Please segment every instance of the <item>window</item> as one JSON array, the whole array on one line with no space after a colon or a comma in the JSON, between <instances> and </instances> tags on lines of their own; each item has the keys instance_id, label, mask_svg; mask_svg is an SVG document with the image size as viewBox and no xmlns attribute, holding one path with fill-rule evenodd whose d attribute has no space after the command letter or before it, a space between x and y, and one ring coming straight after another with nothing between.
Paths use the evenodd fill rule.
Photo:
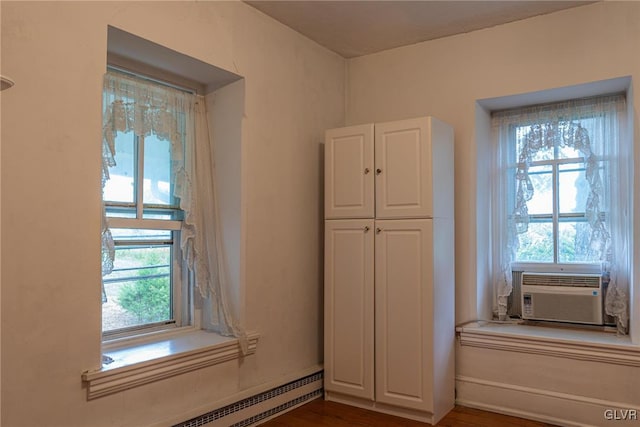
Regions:
<instances>
[{"instance_id":1,"label":"window","mask_svg":"<svg viewBox=\"0 0 640 427\"><path fill-rule=\"evenodd\" d=\"M110 334L119 331L137 329L141 327L179 325L183 322L187 322L188 306L182 303L188 301L188 289L182 287L180 277L174 268L181 260L179 245L173 244L179 241L183 213L179 207L173 192L174 185L171 176L171 153L169 141L159 139L154 135L138 136L131 132L121 132L115 138L115 165L109 169L110 179L105 184L103 198L115 246L114 266L112 273L104 277L103 281L107 301L103 306L103 333Z\"/></svg>"},{"instance_id":2,"label":"window","mask_svg":"<svg viewBox=\"0 0 640 427\"><path fill-rule=\"evenodd\" d=\"M225 251L216 199L214 159L240 166L240 132L242 124L244 85L234 84L207 115L205 99L219 89L242 77L109 26L107 61L110 65L103 81L102 166L102 259L103 343L102 368L83 372L89 400L255 353L259 334L245 333L232 306L235 289L225 273ZM224 136L225 146L234 147L222 156L214 157L210 138L217 133ZM234 188L240 189L240 173L232 175L221 173L225 186L235 182ZM232 240L236 256L240 254L239 224ZM146 60L142 62L113 53L124 50ZM210 120L221 114L225 115L210 135ZM224 215L241 212L240 206L224 209ZM117 70L144 70L150 77ZM198 358L185 357L197 350ZM193 88L186 92L176 86Z\"/></svg>"},{"instance_id":3,"label":"window","mask_svg":"<svg viewBox=\"0 0 640 427\"><path fill-rule=\"evenodd\" d=\"M492 113L492 123L495 135L494 155L495 159L492 202L492 250L494 282L496 287L498 315L502 319L506 314L507 299L512 289L512 271L534 268L538 271L556 272L567 269L576 272L596 268L609 280L605 305L606 313L616 317L619 330L626 332L628 325L628 277L630 269L630 207L628 202L632 193L630 176L631 146L624 135L625 95L609 95L501 111Z\"/></svg>"},{"instance_id":4,"label":"window","mask_svg":"<svg viewBox=\"0 0 640 427\"><path fill-rule=\"evenodd\" d=\"M103 178L102 269L103 281L103 335L109 338L123 334L136 335L151 330L193 325L225 335L237 337L244 353L249 348L246 335L229 303L222 244L220 238L212 152L205 104L200 96L148 79L109 70L105 76L103 90L103 136L102 140ZM196 304L202 313L192 313Z\"/></svg>"},{"instance_id":5,"label":"window","mask_svg":"<svg viewBox=\"0 0 640 427\"><path fill-rule=\"evenodd\" d=\"M176 194L176 165L179 161L184 143L184 136L177 132L167 132L168 126L163 121L170 120L179 129L187 129L186 116L181 113L165 115L166 107L158 107L160 99L176 95L177 90L112 72L111 81L127 87L109 102L105 115L105 125L113 139L111 150L114 159L107 167L108 176L103 185L103 201L113 246L113 263L108 274L103 275L103 333L104 337L138 334L143 331L171 328L189 324L192 317L189 280L184 278L180 245L184 214ZM131 90L137 85L145 89L141 91ZM105 97L109 97L109 91L105 89Z\"/></svg>"},{"instance_id":6,"label":"window","mask_svg":"<svg viewBox=\"0 0 640 427\"><path fill-rule=\"evenodd\" d=\"M540 262L557 264L572 263L596 263L600 261L597 251L590 250L591 230L587 217L587 201L596 197L603 197L603 202L607 199L606 188L594 189L586 179L585 153L565 138L549 138L548 142L540 143L544 124L523 123L510 125L511 137L512 160L508 176L510 189L515 204L519 197L523 199L530 197L526 203L527 218L521 217L519 226L523 231L518 234L515 262ZM578 132L577 127L586 131L594 127L594 117L582 117L578 123L561 122L556 129L547 132L558 132L566 134ZM603 171L603 161L601 157L593 161L589 168L589 174L600 181ZM593 205L591 215L604 219L604 203L598 202ZM518 158L526 151L531 151L531 158L527 161L528 165L518 165ZM528 143L535 147L527 147Z\"/></svg>"}]
</instances>

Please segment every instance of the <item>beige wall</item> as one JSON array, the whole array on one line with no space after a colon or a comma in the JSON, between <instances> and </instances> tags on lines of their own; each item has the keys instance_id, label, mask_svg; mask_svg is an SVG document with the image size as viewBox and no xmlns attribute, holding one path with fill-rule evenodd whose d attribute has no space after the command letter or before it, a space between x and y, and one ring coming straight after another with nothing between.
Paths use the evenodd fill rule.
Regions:
<instances>
[{"instance_id":1,"label":"beige wall","mask_svg":"<svg viewBox=\"0 0 640 427\"><path fill-rule=\"evenodd\" d=\"M344 124L344 60L240 2L2 2L2 71L16 80L16 87L2 93L2 331L2 426L140 426L184 415L254 386L274 381L321 363L321 173L320 152L324 129ZM107 24L243 76L245 97L242 130L243 178L246 230L244 291L246 327L262 333L257 353L241 363L229 362L88 402L80 378L81 371L100 365L100 274L99 253L100 199L101 78L106 66Z\"/></svg>"},{"instance_id":2,"label":"beige wall","mask_svg":"<svg viewBox=\"0 0 640 427\"><path fill-rule=\"evenodd\" d=\"M476 132L484 131L476 128L476 100L545 90L630 75L638 84L640 77L640 2L600 2L594 4L461 35L413 45L353 59L348 61L347 124L381 121L424 115L433 115L453 125L455 130L456 228L456 309L458 322L488 317L487 302L491 300L491 288L488 284L488 194L476 196L476 187L486 188L488 158L477 152ZM640 106L640 93L636 89L634 104Z\"/></svg>"}]
</instances>

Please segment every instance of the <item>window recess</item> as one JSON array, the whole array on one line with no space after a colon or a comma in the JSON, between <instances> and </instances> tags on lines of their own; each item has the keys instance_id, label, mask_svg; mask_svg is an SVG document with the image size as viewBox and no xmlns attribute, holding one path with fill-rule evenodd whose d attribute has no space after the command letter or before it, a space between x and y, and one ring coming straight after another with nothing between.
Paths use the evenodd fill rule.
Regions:
<instances>
[{"instance_id":1,"label":"window recess","mask_svg":"<svg viewBox=\"0 0 640 427\"><path fill-rule=\"evenodd\" d=\"M628 202L632 193L630 172L631 147L624 132L625 96L621 93L499 111L492 113L492 125L495 138L494 150L496 174L492 199L493 271L498 319L504 319L507 313L509 296L517 287L509 277L524 264L537 265L537 272L553 272L583 267L585 272L596 266L607 288L604 305L606 314L615 317L619 333L627 333L629 310L628 297L630 266L630 206Z\"/></svg>"}]
</instances>

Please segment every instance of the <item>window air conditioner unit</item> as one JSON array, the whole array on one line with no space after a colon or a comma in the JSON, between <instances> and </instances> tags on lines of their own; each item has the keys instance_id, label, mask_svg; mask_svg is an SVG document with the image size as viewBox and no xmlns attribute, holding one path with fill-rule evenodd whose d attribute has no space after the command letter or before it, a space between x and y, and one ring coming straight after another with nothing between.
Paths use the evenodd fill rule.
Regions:
<instances>
[{"instance_id":1,"label":"window air conditioner unit","mask_svg":"<svg viewBox=\"0 0 640 427\"><path fill-rule=\"evenodd\" d=\"M602 283L601 276L596 274L571 274L549 273L537 273L523 272L521 278L521 297L522 319L544 320L599 325L603 325L602 306Z\"/></svg>"}]
</instances>

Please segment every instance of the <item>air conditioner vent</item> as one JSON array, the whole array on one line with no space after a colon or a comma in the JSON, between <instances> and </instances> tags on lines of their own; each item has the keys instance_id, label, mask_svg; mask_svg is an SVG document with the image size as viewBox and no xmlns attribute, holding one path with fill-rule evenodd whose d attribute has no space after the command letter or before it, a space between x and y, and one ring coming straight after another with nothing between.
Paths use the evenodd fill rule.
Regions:
<instances>
[{"instance_id":1,"label":"air conditioner vent","mask_svg":"<svg viewBox=\"0 0 640 427\"><path fill-rule=\"evenodd\" d=\"M591 274L558 274L536 273L522 273L522 285L535 286L566 286L581 287L600 288L600 276Z\"/></svg>"},{"instance_id":2,"label":"air conditioner vent","mask_svg":"<svg viewBox=\"0 0 640 427\"><path fill-rule=\"evenodd\" d=\"M603 324L602 309L602 294L601 277L596 274L561 274L531 273L523 272L521 278L521 303L523 319L556 321L599 325Z\"/></svg>"}]
</instances>

